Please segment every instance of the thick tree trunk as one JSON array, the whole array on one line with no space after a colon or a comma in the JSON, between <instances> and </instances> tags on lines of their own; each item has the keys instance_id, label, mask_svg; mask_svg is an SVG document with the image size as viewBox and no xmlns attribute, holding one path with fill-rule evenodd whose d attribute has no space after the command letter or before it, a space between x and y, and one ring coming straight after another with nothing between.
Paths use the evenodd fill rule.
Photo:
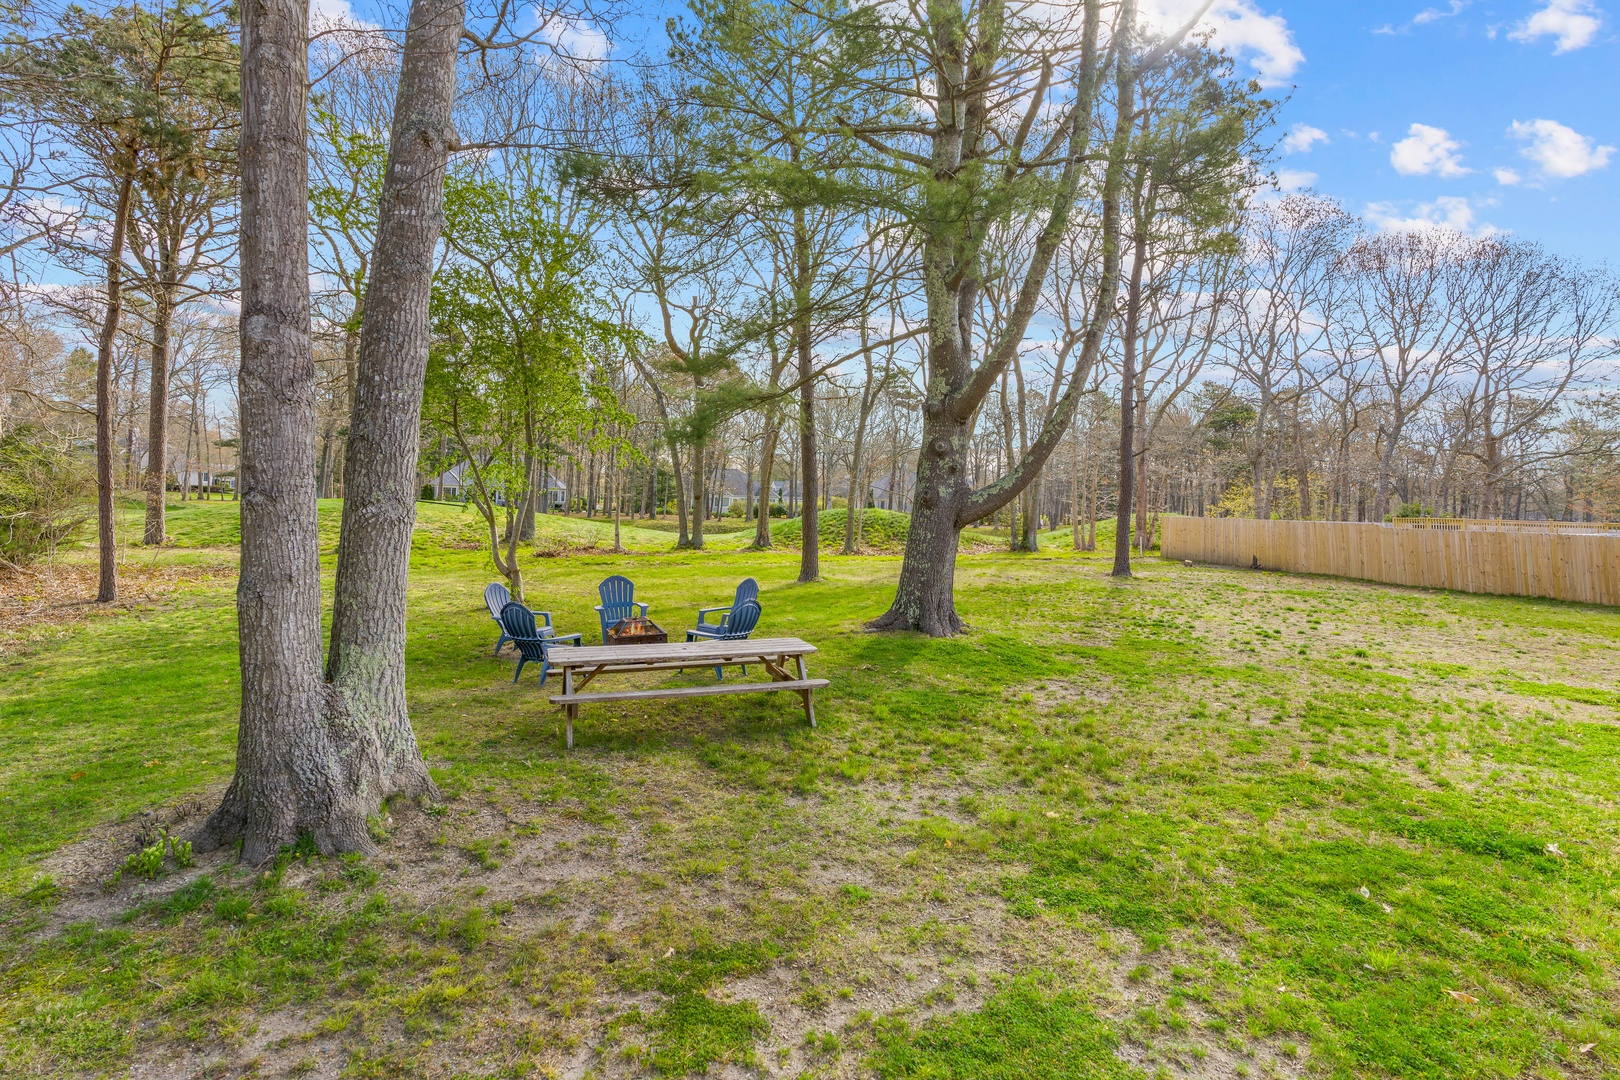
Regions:
<instances>
[{"instance_id":1,"label":"thick tree trunk","mask_svg":"<svg viewBox=\"0 0 1620 1080\"><path fill-rule=\"evenodd\" d=\"M354 756L366 733L348 723L336 694L322 682L319 544L314 484L315 378L310 327L307 221L308 188L306 150L308 6L300 0L265 0L242 8L241 251L241 363L239 379L242 515L238 607L242 685L236 773L221 803L194 840L201 852L241 839L243 861L258 864L307 832L321 851L371 850L365 815L374 808L355 796Z\"/></svg>"},{"instance_id":2,"label":"thick tree trunk","mask_svg":"<svg viewBox=\"0 0 1620 1080\"><path fill-rule=\"evenodd\" d=\"M106 293L104 317L98 343L96 375L96 466L99 576L97 603L117 600L117 578L114 495L112 362L114 345L122 313L122 258L133 193L133 179L127 175L120 184L106 266Z\"/></svg>"},{"instance_id":3,"label":"thick tree trunk","mask_svg":"<svg viewBox=\"0 0 1620 1080\"><path fill-rule=\"evenodd\" d=\"M704 522L707 506L707 499L704 470L706 466L705 457L706 446L704 439L699 439L694 442L691 454L691 489L689 495L689 507L691 519L691 528L687 546L695 550L702 550L704 542Z\"/></svg>"},{"instance_id":4,"label":"thick tree trunk","mask_svg":"<svg viewBox=\"0 0 1620 1080\"><path fill-rule=\"evenodd\" d=\"M971 490L966 467L968 426L944 411L924 409L923 445L919 455L912 513L896 596L888 612L870 624L873 629L919 630L931 636L949 636L960 632L964 625L954 609L953 583L960 528L957 517Z\"/></svg>"},{"instance_id":5,"label":"thick tree trunk","mask_svg":"<svg viewBox=\"0 0 1620 1080\"><path fill-rule=\"evenodd\" d=\"M172 281L174 258L166 249L161 256L160 279L154 292L149 402L145 521L143 543L150 545L162 545L166 539L165 493L170 365L169 347L175 285Z\"/></svg>"},{"instance_id":6,"label":"thick tree trunk","mask_svg":"<svg viewBox=\"0 0 1620 1080\"><path fill-rule=\"evenodd\" d=\"M415 0L407 27L360 341L345 466L346 488L327 674L341 696L359 741L349 747L354 797L369 814L393 794L422 795L436 792L410 725L405 692L405 659L408 568L415 517L421 403L429 348L428 310L435 253L443 221L443 176L456 139L451 116L456 86L456 55L465 16L462 0ZM532 529L532 492L525 492L519 509Z\"/></svg>"}]
</instances>

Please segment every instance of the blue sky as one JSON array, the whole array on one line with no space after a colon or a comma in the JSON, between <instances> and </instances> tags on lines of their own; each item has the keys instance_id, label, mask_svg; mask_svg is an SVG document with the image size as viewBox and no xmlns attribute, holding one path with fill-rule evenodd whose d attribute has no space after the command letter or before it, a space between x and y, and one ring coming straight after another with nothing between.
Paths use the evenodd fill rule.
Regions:
<instances>
[{"instance_id":1,"label":"blue sky","mask_svg":"<svg viewBox=\"0 0 1620 1080\"><path fill-rule=\"evenodd\" d=\"M1206 21L1221 45L1286 101L1280 113L1278 175L1286 187L1309 186L1340 201L1374 227L1397 228L1433 222L1473 231L1500 230L1541 242L1550 249L1597 263L1620 253L1620 223L1612 209L1620 190L1620 0L1216 0ZM682 0L631 0L632 15L610 31L615 59L660 46L662 15L685 10ZM1145 20L1165 27L1182 24L1200 0L1139 0ZM584 25L563 41L585 53L597 53L603 36ZM316 13L347 14L350 0L312 0ZM361 12L379 0L355 0Z\"/></svg>"},{"instance_id":2,"label":"blue sky","mask_svg":"<svg viewBox=\"0 0 1620 1080\"><path fill-rule=\"evenodd\" d=\"M1243 16L1220 30L1249 65L1287 92L1280 134L1287 135L1278 164L1282 178L1298 183L1314 173L1313 187L1370 221L1392 227L1422 219L1445 221L1474 230L1493 226L1593 262L1612 258L1620 238L1614 207L1620 186L1620 123L1615 106L1620 97L1620 24L1600 6L1578 0L1409 3L1244 3L1218 0L1217 9ZM1275 42L1282 27L1295 52L1291 55ZM1270 23L1269 35L1258 30L1257 19Z\"/></svg>"}]
</instances>

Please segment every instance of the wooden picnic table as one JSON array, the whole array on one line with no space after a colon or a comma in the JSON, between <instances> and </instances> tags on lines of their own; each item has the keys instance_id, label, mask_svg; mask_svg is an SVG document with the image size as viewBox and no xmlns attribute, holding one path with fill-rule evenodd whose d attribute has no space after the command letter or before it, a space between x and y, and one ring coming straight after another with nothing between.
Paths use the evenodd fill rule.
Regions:
<instances>
[{"instance_id":1,"label":"wooden picnic table","mask_svg":"<svg viewBox=\"0 0 1620 1080\"><path fill-rule=\"evenodd\" d=\"M711 696L757 692L788 691L799 693L809 725L815 726L812 692L830 685L829 680L808 678L804 659L817 651L815 647L798 638L765 638L757 639L701 641L678 643L560 648L548 651L550 670L563 674L563 694L550 696L550 702L565 708L568 748L573 746L573 724L583 703ZM695 668L705 669L756 664L770 674L771 682L740 683L719 681L706 685L585 693L580 692L594 679L605 674Z\"/></svg>"}]
</instances>

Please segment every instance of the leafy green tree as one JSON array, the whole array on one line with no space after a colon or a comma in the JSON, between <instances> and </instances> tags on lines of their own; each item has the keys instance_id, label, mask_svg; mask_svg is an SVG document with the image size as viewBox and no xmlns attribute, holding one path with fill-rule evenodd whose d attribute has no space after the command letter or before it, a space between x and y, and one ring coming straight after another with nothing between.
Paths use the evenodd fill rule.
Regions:
<instances>
[{"instance_id":1,"label":"leafy green tree","mask_svg":"<svg viewBox=\"0 0 1620 1080\"><path fill-rule=\"evenodd\" d=\"M86 499L94 481L83 462L62 439L41 428L22 423L0 437L0 558L14 570L54 551L58 545L75 534L88 518Z\"/></svg>"},{"instance_id":2,"label":"leafy green tree","mask_svg":"<svg viewBox=\"0 0 1620 1080\"><path fill-rule=\"evenodd\" d=\"M608 384L593 378L591 356L628 344L618 326L606 318L589 285L594 252L589 238L557 220L557 202L516 175L451 178L446 195L446 236L454 256L435 277L431 310L434 342L429 365L423 415L432 430L446 435L457 450L471 500L486 520L492 561L517 598L524 594L518 550L558 442L583 433L596 439L598 449L625 448L601 432L633 423Z\"/></svg>"}]
</instances>

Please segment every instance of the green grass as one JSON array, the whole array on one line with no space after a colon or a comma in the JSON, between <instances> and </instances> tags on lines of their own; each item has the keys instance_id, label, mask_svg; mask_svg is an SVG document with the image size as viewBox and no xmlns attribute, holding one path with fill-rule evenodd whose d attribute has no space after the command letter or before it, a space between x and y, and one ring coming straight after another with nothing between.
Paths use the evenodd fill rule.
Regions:
<instances>
[{"instance_id":1,"label":"green grass","mask_svg":"<svg viewBox=\"0 0 1620 1080\"><path fill-rule=\"evenodd\" d=\"M873 552L897 553L903 551L909 532L910 515L888 510L871 508L865 510L861 522L861 549ZM821 511L818 516L817 531L823 550L842 551L850 512L840 507ZM771 529L773 542L797 548L803 540L803 525L801 517L774 522Z\"/></svg>"},{"instance_id":2,"label":"green grass","mask_svg":"<svg viewBox=\"0 0 1620 1080\"><path fill-rule=\"evenodd\" d=\"M1119 1040L1111 1027L1096 1016L1074 990L1053 991L1023 980L995 992L980 1010L931 1022L915 1029L901 1020L880 1026L878 1038L879 1049L871 1061L882 1080L1025 1080L1033 1076L1069 1078L1073 1080L1122 1080L1141 1075L1114 1055Z\"/></svg>"},{"instance_id":3,"label":"green grass","mask_svg":"<svg viewBox=\"0 0 1620 1080\"><path fill-rule=\"evenodd\" d=\"M973 630L951 641L862 631L891 595L898 558L823 554L823 582L798 586L796 553L737 550L751 534L717 536L709 553L674 552L670 532L626 525L627 556L608 555L612 522L548 516L523 560L530 602L594 637L594 584L622 571L672 630L752 576L761 581L762 631L812 640L811 673L832 679L811 732L793 700L762 695L586 708L570 753L533 677L515 687L478 594L490 577L481 518L459 505L423 503L413 558L407 659L412 716L444 802L386 809L378 859L326 859L293 849L262 871L221 862L114 873L138 849L143 815L212 799L231 775L237 695L234 591L228 575L190 579L160 601L30 638L14 631L0 660L0 1050L9 1077L117 1073L137 1062L194 1062L186 1070L275 1075L337 1061L347 1075L679 1075L772 1065L791 1073L916 1078L1047 1076L1601 1077L1620 1067L1615 770L1619 624L1608 609L1142 561L1136 580L1110 580L1108 553L970 554L958 562L958 606ZM224 568L234 557L237 504L215 501L172 508L173 546L130 559ZM328 589L340 505L321 504Z\"/></svg>"}]
</instances>

